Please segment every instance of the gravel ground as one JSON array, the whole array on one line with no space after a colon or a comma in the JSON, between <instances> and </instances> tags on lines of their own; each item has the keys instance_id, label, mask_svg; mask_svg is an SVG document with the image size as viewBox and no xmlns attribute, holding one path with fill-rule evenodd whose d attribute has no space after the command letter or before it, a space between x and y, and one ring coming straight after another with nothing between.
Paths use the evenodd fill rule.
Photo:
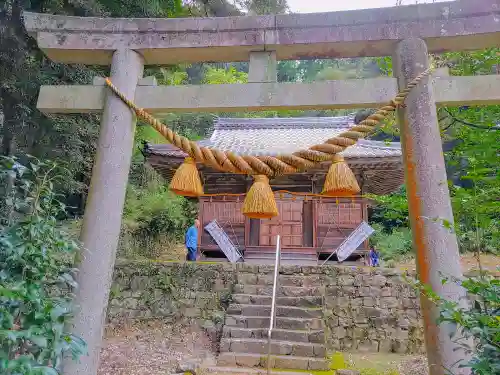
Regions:
<instances>
[{"instance_id":1,"label":"gravel ground","mask_svg":"<svg viewBox=\"0 0 500 375\"><path fill-rule=\"evenodd\" d=\"M345 354L346 361L350 364L351 367L360 370L364 369L364 373L369 374L375 373L382 374L395 374L397 369L397 375L429 375L427 361L426 357L422 355L406 355L394 353L360 353L353 352Z\"/></svg>"},{"instance_id":2,"label":"gravel ground","mask_svg":"<svg viewBox=\"0 0 500 375\"><path fill-rule=\"evenodd\" d=\"M195 361L208 365L213 365L214 357L210 350L211 344L204 332L195 326L179 325L175 327L156 321L113 330L107 334L101 352L101 361L98 375L165 375L176 370L178 362Z\"/></svg>"},{"instance_id":3,"label":"gravel ground","mask_svg":"<svg viewBox=\"0 0 500 375\"><path fill-rule=\"evenodd\" d=\"M423 356L406 360L405 360L400 364L398 366L398 370L401 375L429 375L429 371L428 367L427 358Z\"/></svg>"}]
</instances>

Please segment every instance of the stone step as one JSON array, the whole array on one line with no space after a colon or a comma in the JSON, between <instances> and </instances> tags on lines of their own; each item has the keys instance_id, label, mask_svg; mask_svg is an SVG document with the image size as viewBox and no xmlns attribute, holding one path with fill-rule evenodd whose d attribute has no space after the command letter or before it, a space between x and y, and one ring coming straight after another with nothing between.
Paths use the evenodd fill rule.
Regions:
<instances>
[{"instance_id":1,"label":"stone step","mask_svg":"<svg viewBox=\"0 0 500 375\"><path fill-rule=\"evenodd\" d=\"M323 314L322 308L308 308L304 307L282 306L276 306L276 316L279 317L304 318L322 318ZM256 316L269 317L271 313L271 306L262 305L240 304L231 304L226 311L230 315L235 315Z\"/></svg>"},{"instance_id":2,"label":"stone step","mask_svg":"<svg viewBox=\"0 0 500 375\"><path fill-rule=\"evenodd\" d=\"M279 286L277 292L277 296L292 297L312 296L317 297L322 297L324 293L321 287L303 287L283 286ZM272 296L273 286L252 285L236 284L234 288L234 293L237 294L263 295Z\"/></svg>"},{"instance_id":3,"label":"stone step","mask_svg":"<svg viewBox=\"0 0 500 375\"><path fill-rule=\"evenodd\" d=\"M271 367L277 369L304 370L329 370L329 360L322 358L312 358L288 356L270 356ZM254 368L256 367L267 368L267 355L244 353L224 352L219 355L217 362L217 366L225 366L234 367L238 366Z\"/></svg>"},{"instance_id":4,"label":"stone step","mask_svg":"<svg viewBox=\"0 0 500 375\"><path fill-rule=\"evenodd\" d=\"M291 257L289 258L280 260L281 266L295 266L299 265L304 266L314 267L318 266L318 259L308 259ZM274 257L265 258L259 257L261 258L247 258L245 255L245 263L249 265L264 266L270 266L274 267L275 261Z\"/></svg>"},{"instance_id":5,"label":"stone step","mask_svg":"<svg viewBox=\"0 0 500 375\"><path fill-rule=\"evenodd\" d=\"M317 286L322 284L322 275L279 275L278 281L278 285L283 286L311 287ZM274 281L274 276L271 274L258 274L250 273L238 272L237 277L238 283L246 285L273 285Z\"/></svg>"},{"instance_id":6,"label":"stone step","mask_svg":"<svg viewBox=\"0 0 500 375\"><path fill-rule=\"evenodd\" d=\"M276 355L325 358L326 354L325 346L322 344L313 344L309 343L272 340L271 343L271 354ZM250 339L246 338L240 339L222 338L220 344L220 351L223 352L249 353L260 354L268 354L268 339Z\"/></svg>"},{"instance_id":7,"label":"stone step","mask_svg":"<svg viewBox=\"0 0 500 375\"><path fill-rule=\"evenodd\" d=\"M294 318L276 317L276 328L280 329L295 330L319 330L323 329L323 324L322 319L316 318ZM231 315L226 315L225 325L230 327L247 328L265 328L269 327L270 321L270 317L251 316Z\"/></svg>"},{"instance_id":8,"label":"stone step","mask_svg":"<svg viewBox=\"0 0 500 375\"><path fill-rule=\"evenodd\" d=\"M317 275L323 273L319 267L315 266L307 266L299 265L287 266L289 265L280 267L280 274L285 275L295 275L299 274L304 275ZM260 265L245 263L237 263L237 269L238 273L249 273L262 275L265 274L274 275L274 271L275 269L274 265Z\"/></svg>"},{"instance_id":9,"label":"stone step","mask_svg":"<svg viewBox=\"0 0 500 375\"><path fill-rule=\"evenodd\" d=\"M272 339L275 340L310 343L321 344L325 344L325 337L324 330L304 331L298 330L274 329L272 333ZM224 326L222 336L228 338L244 338L263 339L267 339L268 335L268 328L244 328Z\"/></svg>"},{"instance_id":10,"label":"stone step","mask_svg":"<svg viewBox=\"0 0 500 375\"><path fill-rule=\"evenodd\" d=\"M323 303L323 298L319 296L286 297L277 297L276 302L277 306L285 306L308 307L321 307ZM240 304L267 305L271 305L272 301L272 297L265 295L257 295L237 294L233 294L232 297L233 301Z\"/></svg>"},{"instance_id":11,"label":"stone step","mask_svg":"<svg viewBox=\"0 0 500 375\"><path fill-rule=\"evenodd\" d=\"M250 368L238 367L211 367L203 369L204 373L215 375L266 375L268 374L267 369ZM312 373L306 372L301 372L279 371L270 371L271 375L313 375Z\"/></svg>"},{"instance_id":12,"label":"stone step","mask_svg":"<svg viewBox=\"0 0 500 375\"><path fill-rule=\"evenodd\" d=\"M300 248L302 249L296 249L296 251L289 251L281 253L281 260L313 260L317 262L318 257L316 251L312 250L307 250ZM276 257L275 251L265 252L261 250L256 251L254 250L246 250L245 253L245 260L251 259L266 260L270 260L275 261ZM310 251L306 254L305 251ZM275 264L273 261L273 265Z\"/></svg>"}]
</instances>

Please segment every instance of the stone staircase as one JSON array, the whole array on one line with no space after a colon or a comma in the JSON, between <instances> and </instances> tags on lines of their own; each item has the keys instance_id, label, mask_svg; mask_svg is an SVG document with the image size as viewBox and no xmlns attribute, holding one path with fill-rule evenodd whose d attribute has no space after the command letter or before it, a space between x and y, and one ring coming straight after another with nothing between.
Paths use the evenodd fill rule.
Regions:
<instances>
[{"instance_id":1,"label":"stone staircase","mask_svg":"<svg viewBox=\"0 0 500 375\"><path fill-rule=\"evenodd\" d=\"M319 275L280 275L277 302L276 327L272 334L271 353L271 367L277 369L308 370L328 370L329 364L326 358L325 339L323 323L323 294L320 286ZM250 369L267 368L268 341L267 340L271 309L273 274L273 266L243 265L238 273L238 283L235 287L232 303L228 309L220 347L220 354L217 364L221 370L225 368L245 368ZM246 370L241 373L251 373L255 371Z\"/></svg>"}]
</instances>

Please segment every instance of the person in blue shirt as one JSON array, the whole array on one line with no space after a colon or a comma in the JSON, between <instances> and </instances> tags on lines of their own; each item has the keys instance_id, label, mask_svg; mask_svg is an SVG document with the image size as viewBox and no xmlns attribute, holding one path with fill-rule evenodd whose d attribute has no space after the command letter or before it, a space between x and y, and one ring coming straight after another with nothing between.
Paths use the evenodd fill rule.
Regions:
<instances>
[{"instance_id":1,"label":"person in blue shirt","mask_svg":"<svg viewBox=\"0 0 500 375\"><path fill-rule=\"evenodd\" d=\"M187 249L187 260L190 261L196 261L197 252L198 234L198 229L200 225L200 220L196 219L191 227L189 227L185 235L185 245Z\"/></svg>"},{"instance_id":2,"label":"person in blue shirt","mask_svg":"<svg viewBox=\"0 0 500 375\"><path fill-rule=\"evenodd\" d=\"M369 256L370 266L374 267L378 267L379 265L379 258L380 258L379 254L376 250L374 246L371 246L370 249Z\"/></svg>"}]
</instances>

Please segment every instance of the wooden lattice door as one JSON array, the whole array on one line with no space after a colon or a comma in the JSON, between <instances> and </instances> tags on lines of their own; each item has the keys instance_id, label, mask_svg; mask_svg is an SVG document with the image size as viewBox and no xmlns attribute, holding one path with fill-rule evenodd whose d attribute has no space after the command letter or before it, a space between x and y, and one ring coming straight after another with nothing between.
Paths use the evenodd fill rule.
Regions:
<instances>
[{"instance_id":1,"label":"wooden lattice door","mask_svg":"<svg viewBox=\"0 0 500 375\"><path fill-rule=\"evenodd\" d=\"M279 216L268 220L261 220L259 244L261 246L276 246L276 236L279 234L281 238L281 246L284 248L292 248L303 247L303 201L277 201Z\"/></svg>"},{"instance_id":2,"label":"wooden lattice door","mask_svg":"<svg viewBox=\"0 0 500 375\"><path fill-rule=\"evenodd\" d=\"M239 247L244 244L245 234L245 218L241 212L242 202L238 201L204 200L200 200L200 208L202 224L203 229L209 222L215 219L233 242ZM218 249L218 246L207 230L201 229L201 247L207 249Z\"/></svg>"},{"instance_id":3,"label":"wooden lattice door","mask_svg":"<svg viewBox=\"0 0 500 375\"><path fill-rule=\"evenodd\" d=\"M317 242L323 251L330 251L336 249L342 242L363 220L363 208L361 203L356 201L350 202L346 200L339 202L340 203L324 201L316 202L318 215L317 230Z\"/></svg>"}]
</instances>

